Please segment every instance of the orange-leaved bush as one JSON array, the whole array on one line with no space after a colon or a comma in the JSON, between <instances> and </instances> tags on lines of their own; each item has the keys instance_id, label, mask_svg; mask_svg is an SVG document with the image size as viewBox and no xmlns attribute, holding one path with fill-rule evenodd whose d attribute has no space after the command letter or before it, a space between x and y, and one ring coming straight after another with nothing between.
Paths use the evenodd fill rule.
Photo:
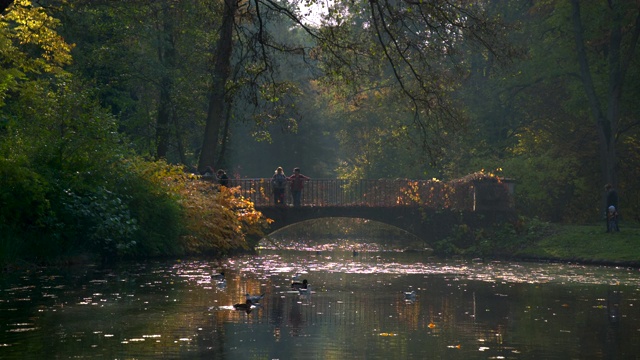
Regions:
<instances>
[{"instance_id":1,"label":"orange-leaved bush","mask_svg":"<svg viewBox=\"0 0 640 360\"><path fill-rule=\"evenodd\" d=\"M239 195L238 189L223 187L202 180L196 176L184 174L178 181L179 186L176 190L180 198L180 202L184 210L186 233L181 237L186 253L223 253L236 249L246 249L250 246L247 241L247 235L262 236L265 227L269 221L259 212L255 210L253 202Z\"/></svg>"}]
</instances>

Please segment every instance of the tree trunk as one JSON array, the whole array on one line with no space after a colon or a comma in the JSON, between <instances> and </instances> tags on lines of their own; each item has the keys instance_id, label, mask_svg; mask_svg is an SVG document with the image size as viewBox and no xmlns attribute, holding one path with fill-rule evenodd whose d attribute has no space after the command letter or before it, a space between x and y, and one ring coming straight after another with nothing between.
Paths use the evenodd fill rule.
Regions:
<instances>
[{"instance_id":1,"label":"tree trunk","mask_svg":"<svg viewBox=\"0 0 640 360\"><path fill-rule=\"evenodd\" d=\"M209 97L209 105L203 142L198 167L198 171L203 171L208 166L215 168L214 163L220 128L224 121L225 107L225 95L226 83L230 75L230 65L233 46L233 28L235 15L238 8L238 4L236 0L225 0L225 9L221 31L215 56L216 56L211 91Z\"/></svg>"},{"instance_id":2,"label":"tree trunk","mask_svg":"<svg viewBox=\"0 0 640 360\"><path fill-rule=\"evenodd\" d=\"M186 156L185 150L184 139L184 131L180 123L177 122L178 116L175 107L173 107L172 117L176 142L176 145L179 159L181 164L190 164Z\"/></svg>"},{"instance_id":3,"label":"tree trunk","mask_svg":"<svg viewBox=\"0 0 640 360\"><path fill-rule=\"evenodd\" d=\"M171 95L173 86L172 71L175 67L176 59L176 53L173 32L173 21L171 11L169 5L164 5L162 15L162 24L163 28L159 31L158 46L158 53L159 61L163 67L160 82L160 92L157 117L156 122L156 158L161 159L166 159L169 146L170 128L170 122L173 109Z\"/></svg>"},{"instance_id":4,"label":"tree trunk","mask_svg":"<svg viewBox=\"0 0 640 360\"><path fill-rule=\"evenodd\" d=\"M607 116L608 122L608 129L604 130L606 149L606 157L607 175L604 179L605 183L610 183L617 187L617 156L616 147L618 128L618 124L620 116L620 110L621 93L623 81L621 74L621 55L622 37L621 28L622 16L617 1L611 1L612 13L612 24L609 45L609 56L608 60L609 70L609 90Z\"/></svg>"},{"instance_id":5,"label":"tree trunk","mask_svg":"<svg viewBox=\"0 0 640 360\"><path fill-rule=\"evenodd\" d=\"M170 92L171 82L167 75L164 75L161 81L160 96L158 107L159 106L156 122L156 159L166 159L168 148L170 132L171 102Z\"/></svg>"},{"instance_id":6,"label":"tree trunk","mask_svg":"<svg viewBox=\"0 0 640 360\"><path fill-rule=\"evenodd\" d=\"M599 98L597 96L590 69L584 43L582 22L580 12L580 0L572 0L572 16L578 61L580 66L580 74L593 116L596 121L599 144L599 150L603 183L608 183L617 186L616 159L616 135L619 116L619 107L622 85L620 48L621 44L621 16L616 2L611 0L612 24L609 42L608 62L609 70L609 88L607 110L606 114L602 109Z\"/></svg>"},{"instance_id":7,"label":"tree trunk","mask_svg":"<svg viewBox=\"0 0 640 360\"><path fill-rule=\"evenodd\" d=\"M219 168L225 168L227 165L225 159L225 154L229 138L230 125L231 113L231 105L230 103L225 112L225 119L224 126L222 130L222 140L220 146L220 150L218 153L217 163Z\"/></svg>"}]
</instances>

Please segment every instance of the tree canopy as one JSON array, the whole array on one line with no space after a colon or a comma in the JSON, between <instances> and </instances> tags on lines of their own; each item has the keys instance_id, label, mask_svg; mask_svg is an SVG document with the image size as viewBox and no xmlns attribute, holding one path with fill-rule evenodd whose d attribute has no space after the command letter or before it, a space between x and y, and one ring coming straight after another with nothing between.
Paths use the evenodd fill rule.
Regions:
<instances>
[{"instance_id":1,"label":"tree canopy","mask_svg":"<svg viewBox=\"0 0 640 360\"><path fill-rule=\"evenodd\" d=\"M144 174L176 174L164 167L166 162L193 173L209 167L226 169L231 177L269 177L278 165L287 171L300 166L311 177L455 179L479 171L517 179L517 203L522 214L557 221L596 221L602 216L603 184L611 182L621 191L621 213L629 219L640 213L640 192L635 185L639 172L638 46L640 10L632 3L621 1L467 1L463 0L409 1L336 1L319 8L315 1L163 0L102 1L88 0L0 1L0 150L4 182L30 200L21 203L4 191L2 221L39 218L23 228L4 226L5 234L48 227L60 239L70 239L83 228L97 229L104 235L123 223L119 236L99 245L124 251L150 245L139 229L145 224L167 223L163 215L179 214L184 204L166 193L150 191L155 185L169 186L165 181L144 182ZM162 215L144 206L150 198L165 205ZM168 239L152 250L160 254L171 247ZM182 233L195 223L184 220L174 234ZM115 220L111 225L100 223L102 215ZM184 197L197 191L185 185ZM99 205L87 205L94 199L102 199ZM125 240L134 237L138 247Z\"/></svg>"}]
</instances>

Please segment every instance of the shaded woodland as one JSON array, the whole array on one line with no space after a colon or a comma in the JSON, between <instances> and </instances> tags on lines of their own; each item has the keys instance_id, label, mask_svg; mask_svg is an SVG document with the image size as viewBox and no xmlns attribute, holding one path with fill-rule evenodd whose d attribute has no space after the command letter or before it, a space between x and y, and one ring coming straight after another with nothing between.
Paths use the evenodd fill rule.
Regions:
<instances>
[{"instance_id":1,"label":"shaded woodland","mask_svg":"<svg viewBox=\"0 0 640 360\"><path fill-rule=\"evenodd\" d=\"M311 178L396 178L452 180L478 171L517 180L516 204L521 215L554 222L587 223L602 220L604 184L611 183L620 191L620 212L625 220L639 220L640 194L636 181L640 175L639 63L640 7L631 1L486 1L440 0L427 2L395 1L338 1L330 4L306 0L153 0L109 1L93 0L0 1L0 229L6 254L23 252L14 240L28 238L32 249L42 242L39 234L46 233L51 247L69 249L85 243L77 239L91 233L92 245L108 249L107 253L159 254L176 253L175 237L192 239L180 251L208 248L198 238L197 221L185 222L185 203L195 204L182 173L201 173L208 167L223 169L234 178L270 177L279 165L289 174L295 166ZM224 245L230 249L244 241L242 234L219 233L209 240L224 242L235 235L240 243ZM174 216L176 229L164 229ZM172 187L175 181L186 185L179 191ZM253 217L244 226L259 226Z\"/></svg>"}]
</instances>

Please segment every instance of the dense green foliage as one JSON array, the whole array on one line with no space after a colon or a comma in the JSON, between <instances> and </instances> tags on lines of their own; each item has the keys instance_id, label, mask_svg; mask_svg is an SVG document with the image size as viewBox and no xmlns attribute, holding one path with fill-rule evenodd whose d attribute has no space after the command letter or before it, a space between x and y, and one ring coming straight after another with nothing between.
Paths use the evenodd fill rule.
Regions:
<instances>
[{"instance_id":1,"label":"dense green foliage","mask_svg":"<svg viewBox=\"0 0 640 360\"><path fill-rule=\"evenodd\" d=\"M88 257L100 257L105 260L133 257L225 252L231 249L247 247L245 235L260 231L262 219L252 208L252 204L228 191L218 191L216 187L184 174L182 167L143 160L131 150L129 140L118 132L118 119L98 103L96 92L79 78L61 68L69 59L68 52L71 47L60 38L53 35L56 22L39 9L30 7L27 2L17 1L8 22L0 22L0 39L9 45L2 54L4 68L0 136L0 264L21 260L47 262L76 261ZM45 35L58 41L46 43L35 41L31 50L23 42ZM26 30L14 25L23 23L34 24L32 37L25 36ZM208 210L203 204L218 204Z\"/></svg>"},{"instance_id":2,"label":"dense green foliage","mask_svg":"<svg viewBox=\"0 0 640 360\"><path fill-rule=\"evenodd\" d=\"M640 190L636 185L640 173L639 86L637 6L630 2L585 1L499 2L446 1L383 3L339 1L312 24L304 20L304 13L296 1L281 2L279 8L261 0L251 3L209 0L112 2L48 0L42 1L14 0L0 20L0 262L24 257L49 261L92 252L106 258L225 251L248 246L244 235L260 231L261 221L248 202L227 191L200 184L181 170L200 171L203 165L227 169L230 177L269 177L278 165L288 172L298 165L310 177L439 179L447 181L479 172L516 179L516 206L523 217L555 222L590 223L602 217L604 182L613 182L619 189L623 219L639 219ZM486 253L485 236L457 228L457 240L442 243L443 254L463 251ZM503 231L526 234L513 223Z\"/></svg>"},{"instance_id":3,"label":"dense green foliage","mask_svg":"<svg viewBox=\"0 0 640 360\"><path fill-rule=\"evenodd\" d=\"M440 14L450 14L450 35L432 30L448 51L437 46L417 47L415 34L403 27L423 21L411 4L398 4L398 8L369 9L366 3L339 2L327 15L326 28L287 26L280 14L258 19L252 8L242 11L227 86L227 107L220 136L221 149L214 167L225 167L236 177L269 177L277 166L283 166L286 172L299 165L311 177L453 179L481 170L518 180L518 207L526 215L553 221L582 222L599 218L602 210L602 189L605 182L597 130L577 62L571 6L565 2L554 1L532 4L517 1L489 2L485 14L472 6L464 10L474 15L478 32L468 37L455 35L465 24L442 2L435 2L425 9L441 22ZM99 84L103 100L119 118L120 129L129 134L141 153L154 158L161 133L157 115L162 111L163 73L171 80L169 97L173 112L167 160L194 166L200 150L206 95L207 67L212 67L222 19L221 8L210 14L202 1L184 1L180 7L167 7L164 2L111 5L76 2L75 8L61 7L65 18L76 19L63 27L66 36L76 42L76 68ZM637 103L637 27L633 22L637 8L611 8L603 0L580 7L591 76L604 105L611 87L607 45L616 10L624 14L621 53L629 64L618 107L620 118L616 133L616 168L624 213L631 217L640 211L633 182L637 177ZM387 23L385 28L367 26L370 20L403 15L404 21ZM87 15L101 20L101 26L89 26L89 31L80 31L73 26L87 22ZM206 23L194 28L188 21L194 17L205 17ZM393 52L392 45L401 43L414 53ZM92 59L103 59L99 73ZM402 56L419 57L419 65ZM171 49L172 63L162 54ZM486 49L474 42L477 38L485 41ZM126 45L133 41L141 45L132 49Z\"/></svg>"}]
</instances>

